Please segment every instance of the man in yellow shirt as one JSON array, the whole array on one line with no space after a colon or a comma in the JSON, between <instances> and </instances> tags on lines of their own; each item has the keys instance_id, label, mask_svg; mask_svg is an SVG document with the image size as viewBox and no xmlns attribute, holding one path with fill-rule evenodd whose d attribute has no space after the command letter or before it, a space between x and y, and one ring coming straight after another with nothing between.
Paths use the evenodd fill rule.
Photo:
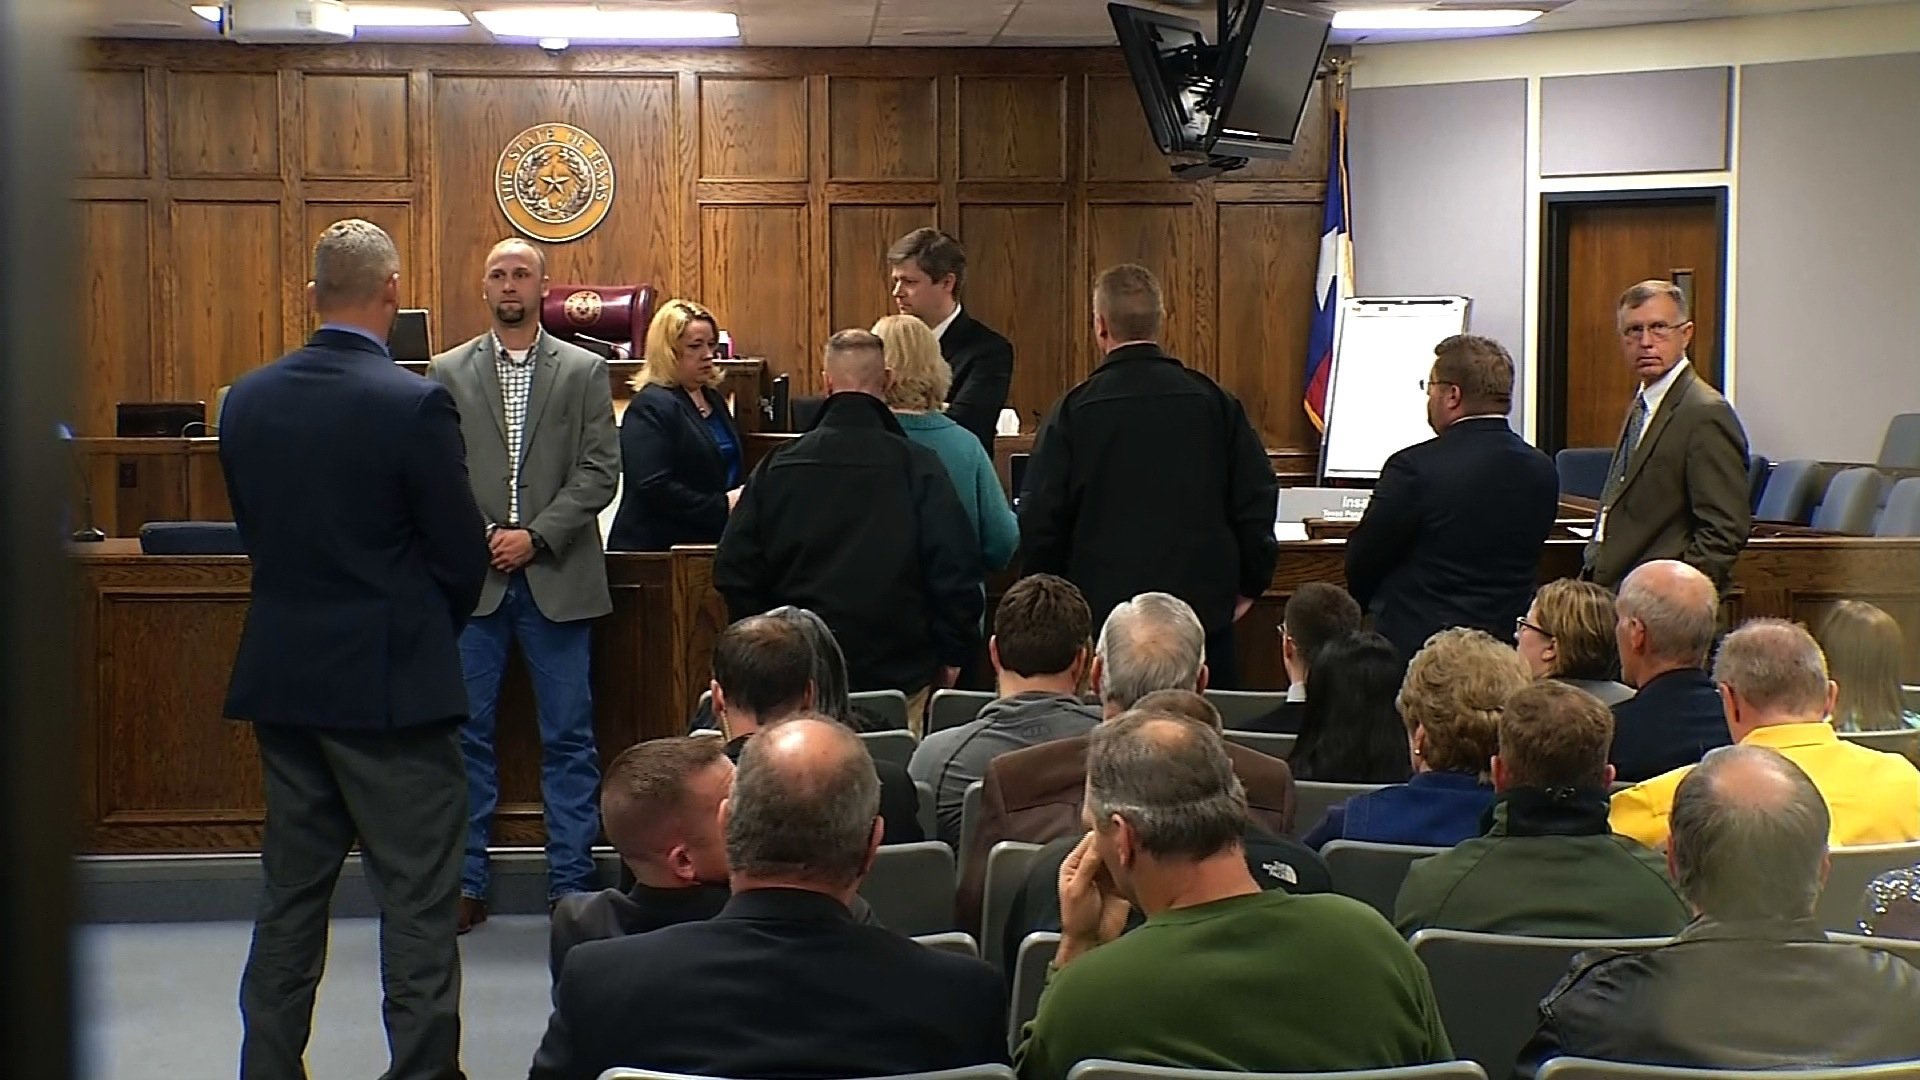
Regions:
<instances>
[{"instance_id":1,"label":"man in yellow shirt","mask_svg":"<svg viewBox=\"0 0 1920 1080\"><path fill-rule=\"evenodd\" d=\"M1830 845L1841 846L1920 840L1920 771L1903 757L1840 740L1828 721L1837 692L1818 644L1802 626L1779 619L1756 619L1727 636L1720 649L1713 670L1732 740L1737 744L1772 748L1796 764L1809 776L1830 808ZM1610 819L1612 830L1654 847L1666 843L1674 794L1691 766L1663 774L1613 795Z\"/></svg>"}]
</instances>

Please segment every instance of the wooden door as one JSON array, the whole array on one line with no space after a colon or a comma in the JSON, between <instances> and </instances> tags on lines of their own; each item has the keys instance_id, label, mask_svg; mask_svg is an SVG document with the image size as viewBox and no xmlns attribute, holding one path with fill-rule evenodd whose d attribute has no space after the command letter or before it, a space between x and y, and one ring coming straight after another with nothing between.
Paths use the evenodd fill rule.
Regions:
<instances>
[{"instance_id":1,"label":"wooden door","mask_svg":"<svg viewBox=\"0 0 1920 1080\"><path fill-rule=\"evenodd\" d=\"M1618 299L1627 286L1652 277L1675 280L1688 294L1695 331L1689 354L1695 372L1716 388L1722 384L1721 318L1723 249L1722 212L1716 196L1574 203L1549 206L1549 229L1556 240L1544 300L1560 317L1546 320L1549 331L1542 363L1554 367L1543 382L1552 448L1612 446L1638 384L1623 356L1616 320Z\"/></svg>"}]
</instances>

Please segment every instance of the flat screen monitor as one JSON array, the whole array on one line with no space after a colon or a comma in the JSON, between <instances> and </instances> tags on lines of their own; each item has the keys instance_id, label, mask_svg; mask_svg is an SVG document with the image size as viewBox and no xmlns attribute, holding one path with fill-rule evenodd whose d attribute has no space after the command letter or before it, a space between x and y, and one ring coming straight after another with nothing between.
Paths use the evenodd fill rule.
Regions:
<instances>
[{"instance_id":1,"label":"flat screen monitor","mask_svg":"<svg viewBox=\"0 0 1920 1080\"><path fill-rule=\"evenodd\" d=\"M424 362L432 359L428 313L427 309L400 309L395 318L389 338L389 351L396 362Z\"/></svg>"},{"instance_id":2,"label":"flat screen monitor","mask_svg":"<svg viewBox=\"0 0 1920 1080\"><path fill-rule=\"evenodd\" d=\"M1017 509L1025 492L1027 470L1030 462L1030 454L1022 453L1009 454L1009 479L1013 504Z\"/></svg>"},{"instance_id":3,"label":"flat screen monitor","mask_svg":"<svg viewBox=\"0 0 1920 1080\"><path fill-rule=\"evenodd\" d=\"M1207 45L1201 25L1193 20L1119 3L1108 3L1108 10L1156 145L1166 154L1204 151L1213 119L1201 107L1200 91L1193 83L1193 63L1207 54Z\"/></svg>"},{"instance_id":4,"label":"flat screen monitor","mask_svg":"<svg viewBox=\"0 0 1920 1080\"><path fill-rule=\"evenodd\" d=\"M1325 17L1267 0L1248 0L1233 40L1223 49L1220 75L1221 97L1210 153L1250 157L1286 157L1291 151L1326 48L1331 22Z\"/></svg>"},{"instance_id":5,"label":"flat screen monitor","mask_svg":"<svg viewBox=\"0 0 1920 1080\"><path fill-rule=\"evenodd\" d=\"M122 402L116 404L116 436L124 438L174 438L209 434L206 422L206 403L202 401L187 402Z\"/></svg>"}]
</instances>

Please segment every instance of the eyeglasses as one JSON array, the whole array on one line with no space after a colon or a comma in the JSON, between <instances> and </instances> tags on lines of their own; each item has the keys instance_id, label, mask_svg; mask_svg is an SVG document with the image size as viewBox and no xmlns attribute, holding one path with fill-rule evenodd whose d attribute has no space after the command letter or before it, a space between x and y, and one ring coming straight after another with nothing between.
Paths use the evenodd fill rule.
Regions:
<instances>
[{"instance_id":1,"label":"eyeglasses","mask_svg":"<svg viewBox=\"0 0 1920 1080\"><path fill-rule=\"evenodd\" d=\"M1434 386L1458 386L1459 384L1447 380L1429 379L1422 379L1417 382L1418 387L1423 392Z\"/></svg>"},{"instance_id":2,"label":"eyeglasses","mask_svg":"<svg viewBox=\"0 0 1920 1080\"><path fill-rule=\"evenodd\" d=\"M1524 615L1515 619L1515 633L1516 639L1522 630L1530 630L1548 639L1552 639L1556 636L1541 627L1528 621Z\"/></svg>"},{"instance_id":3,"label":"eyeglasses","mask_svg":"<svg viewBox=\"0 0 1920 1080\"><path fill-rule=\"evenodd\" d=\"M1621 328L1621 334L1624 339L1631 341L1645 335L1657 340L1667 340L1686 326L1692 325L1690 321L1676 325L1663 322L1656 322L1644 324L1637 323L1627 325Z\"/></svg>"}]
</instances>

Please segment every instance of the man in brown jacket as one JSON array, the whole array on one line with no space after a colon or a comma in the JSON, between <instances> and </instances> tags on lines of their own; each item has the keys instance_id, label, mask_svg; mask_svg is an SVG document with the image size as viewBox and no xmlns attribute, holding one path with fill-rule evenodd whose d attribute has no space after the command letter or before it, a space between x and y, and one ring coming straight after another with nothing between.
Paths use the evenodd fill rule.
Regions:
<instances>
[{"instance_id":1,"label":"man in brown jacket","mask_svg":"<svg viewBox=\"0 0 1920 1080\"><path fill-rule=\"evenodd\" d=\"M1640 384L1610 464L1595 532L1586 549L1584 577L1613 590L1637 566L1655 559L1675 559L1692 565L1723 589L1751 530L1751 506L1746 435L1730 403L1692 371L1685 353L1694 333L1683 292L1671 282L1650 279L1633 286L1621 297L1618 319L1624 356Z\"/></svg>"},{"instance_id":2,"label":"man in brown jacket","mask_svg":"<svg viewBox=\"0 0 1920 1080\"><path fill-rule=\"evenodd\" d=\"M1086 784L1087 736L1058 740L1001 755L988 764L983 783L981 819L970 848L962 854L963 874L959 889L959 911L963 925L978 925L987 854L998 841L1009 840L1039 844L1082 831L1081 806ZM1206 633L1195 611L1178 597L1150 591L1117 605L1102 626L1092 667L1092 684L1101 700L1104 718L1110 720L1129 710L1146 695L1160 690L1204 691L1207 684ZM1293 778L1284 760L1228 743L1228 755L1245 788L1253 824L1278 835L1288 835L1294 804Z\"/></svg>"}]
</instances>

